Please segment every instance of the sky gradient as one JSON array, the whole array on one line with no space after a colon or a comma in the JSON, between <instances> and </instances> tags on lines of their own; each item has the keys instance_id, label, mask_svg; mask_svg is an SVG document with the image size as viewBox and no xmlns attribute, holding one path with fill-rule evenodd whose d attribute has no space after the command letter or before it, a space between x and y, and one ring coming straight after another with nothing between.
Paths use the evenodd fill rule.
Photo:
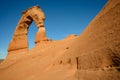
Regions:
<instances>
[{"instance_id":1,"label":"sky gradient","mask_svg":"<svg viewBox=\"0 0 120 80\"><path fill-rule=\"evenodd\" d=\"M40 6L44 13L46 17L46 19L44 23L46 29L47 37L53 40L58 40L62 39L71 34L75 34L80 35L82 32L87 26L91 21L99 12L103 7L107 1L108 0L0 0L0 59L6 57L7 51L8 46L11 40L15 29L23 11L32 6ZM30 25L28 33L29 49L30 49L34 46L34 42L36 31L37 33L37 28L34 22Z\"/></svg>"}]
</instances>

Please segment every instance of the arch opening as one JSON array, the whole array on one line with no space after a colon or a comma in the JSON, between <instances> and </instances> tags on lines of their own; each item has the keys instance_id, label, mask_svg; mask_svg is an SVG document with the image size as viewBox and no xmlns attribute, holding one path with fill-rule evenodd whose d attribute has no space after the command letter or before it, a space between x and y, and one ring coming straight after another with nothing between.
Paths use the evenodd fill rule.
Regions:
<instances>
[{"instance_id":1,"label":"arch opening","mask_svg":"<svg viewBox=\"0 0 120 80\"><path fill-rule=\"evenodd\" d=\"M35 39L35 36L37 31L38 31L36 26L34 22L34 20L29 27L28 30L28 48L29 50L33 48L35 45L35 41L34 43Z\"/></svg>"}]
</instances>

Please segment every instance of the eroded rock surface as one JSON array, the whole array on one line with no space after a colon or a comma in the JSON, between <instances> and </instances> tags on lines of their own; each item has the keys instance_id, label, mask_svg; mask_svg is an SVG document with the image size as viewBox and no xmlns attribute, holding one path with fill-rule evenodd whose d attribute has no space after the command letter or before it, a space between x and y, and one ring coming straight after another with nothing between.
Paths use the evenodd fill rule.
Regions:
<instances>
[{"instance_id":1,"label":"eroded rock surface","mask_svg":"<svg viewBox=\"0 0 120 80\"><path fill-rule=\"evenodd\" d=\"M20 55L10 54L9 55L6 60L1 63L0 66L0 80L120 80L120 36L119 38L120 32L120 0L109 0L108 2L102 10L88 26L83 32L80 36L72 35L71 35L66 38L62 40L55 40L55 41L38 44L33 48L29 51L29 54ZM10 73L9 75L7 74Z\"/></svg>"},{"instance_id":2,"label":"eroded rock surface","mask_svg":"<svg viewBox=\"0 0 120 80\"><path fill-rule=\"evenodd\" d=\"M30 8L22 13L22 16L16 28L12 39L10 43L8 48L8 52L18 51L18 49L20 53L21 51L27 53L28 51L28 37L27 39L28 29L29 27L33 20L38 28L38 31L36 35L35 42L36 44L43 41L48 41L50 40L46 37L46 33L44 25L45 16L42 10L37 6L34 6Z\"/></svg>"}]
</instances>

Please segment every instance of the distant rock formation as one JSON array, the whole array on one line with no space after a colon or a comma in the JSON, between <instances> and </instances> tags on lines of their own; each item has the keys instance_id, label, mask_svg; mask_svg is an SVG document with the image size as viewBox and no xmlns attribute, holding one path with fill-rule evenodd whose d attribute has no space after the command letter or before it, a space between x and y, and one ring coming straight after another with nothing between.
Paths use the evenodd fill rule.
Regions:
<instances>
[{"instance_id":1,"label":"distant rock formation","mask_svg":"<svg viewBox=\"0 0 120 80\"><path fill-rule=\"evenodd\" d=\"M65 38L69 38L78 37L78 35L74 34L72 34L70 35Z\"/></svg>"},{"instance_id":2,"label":"distant rock formation","mask_svg":"<svg viewBox=\"0 0 120 80\"><path fill-rule=\"evenodd\" d=\"M46 37L46 33L44 25L45 16L41 9L40 10L39 6L34 6L30 8L22 13L22 16L16 28L12 39L10 43L8 48L8 52L14 51L18 51L18 49L21 53L21 51L26 53L27 51L28 53L28 37L27 39L28 29L29 27L32 22L33 21L34 21L38 28L38 32L37 32L35 40L35 44L36 44L43 41L48 41L50 40Z\"/></svg>"}]
</instances>

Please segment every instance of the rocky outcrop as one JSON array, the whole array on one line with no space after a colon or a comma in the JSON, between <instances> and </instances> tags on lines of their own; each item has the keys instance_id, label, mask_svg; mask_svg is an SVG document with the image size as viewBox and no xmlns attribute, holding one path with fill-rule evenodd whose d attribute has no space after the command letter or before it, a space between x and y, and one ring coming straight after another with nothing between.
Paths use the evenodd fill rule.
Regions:
<instances>
[{"instance_id":1,"label":"rocky outcrop","mask_svg":"<svg viewBox=\"0 0 120 80\"><path fill-rule=\"evenodd\" d=\"M71 48L67 50L66 53L59 58L56 63L68 64L69 59L71 59L71 63L73 61L75 61L74 64L76 64L76 76L77 80L119 80L120 78L120 36L119 38L120 32L120 0L108 0L107 4L105 6L102 10L93 20L84 31L80 36L70 47ZM56 65L55 62L54 65ZM75 60L76 58L76 61ZM64 65L63 66L64 68Z\"/></svg>"},{"instance_id":2,"label":"rocky outcrop","mask_svg":"<svg viewBox=\"0 0 120 80\"><path fill-rule=\"evenodd\" d=\"M120 36L119 38L120 32L120 0L109 0L105 7L102 10L88 26L80 36L72 35L69 36L63 40L56 40L51 42L43 43L37 45L32 49L29 52L29 54L22 54L24 55L18 54L10 54L8 58L0 64L0 80L120 80ZM10 73L9 75L7 74Z\"/></svg>"},{"instance_id":3,"label":"rocky outcrop","mask_svg":"<svg viewBox=\"0 0 120 80\"><path fill-rule=\"evenodd\" d=\"M34 6L30 8L22 13L22 16L16 28L12 39L10 43L8 48L8 52L18 51L18 49L21 53L21 51L26 53L27 51L28 53L28 38L27 40L28 29L30 25L32 22L33 20L38 28L38 31L36 35L35 42L36 44L43 41L48 41L50 40L46 37L46 33L44 25L45 16L41 9L37 6Z\"/></svg>"}]
</instances>

